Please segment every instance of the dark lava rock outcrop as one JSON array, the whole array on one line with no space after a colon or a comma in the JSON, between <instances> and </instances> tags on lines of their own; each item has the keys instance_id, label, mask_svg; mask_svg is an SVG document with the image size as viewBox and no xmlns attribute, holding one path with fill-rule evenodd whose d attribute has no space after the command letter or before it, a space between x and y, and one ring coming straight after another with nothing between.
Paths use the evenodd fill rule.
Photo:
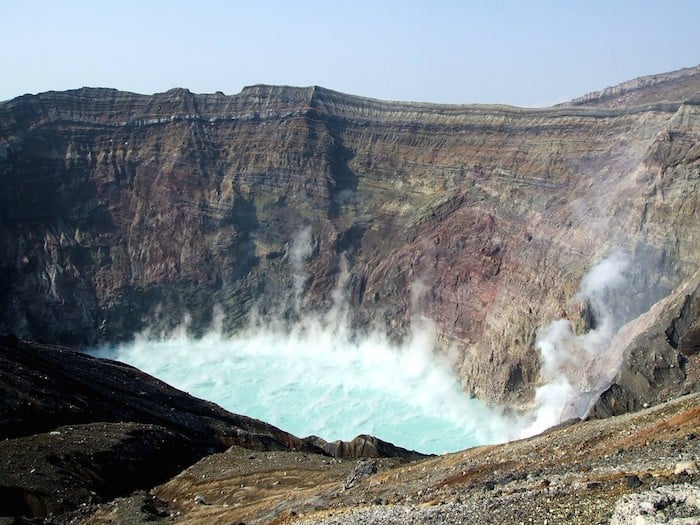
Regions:
<instances>
[{"instance_id":1,"label":"dark lava rock outcrop","mask_svg":"<svg viewBox=\"0 0 700 525\"><path fill-rule=\"evenodd\" d=\"M588 310L573 302L582 274L616 248L630 254L633 261L625 291L609 297L619 326L640 316L698 270L698 183L700 175L700 77L696 68L676 74L659 75L556 108L524 109L502 106L454 106L388 102L354 97L319 88L252 86L235 95L196 95L182 88L147 96L102 88L28 95L0 104L0 331L50 342L83 346L124 339L143 329L169 330L189 315L191 332L205 332L220 311L225 332L241 328L250 312L292 320L303 311L328 308L334 288L343 288L355 328L377 323L397 338L405 337L417 312L436 322L439 348L450 349L466 391L489 401L528 401L541 378L535 340L537 329L562 316L584 330L591 322Z\"/></svg>"},{"instance_id":2,"label":"dark lava rock outcrop","mask_svg":"<svg viewBox=\"0 0 700 525\"><path fill-rule=\"evenodd\" d=\"M301 440L272 426L248 417L231 414L215 404L195 398L123 363L96 358L64 348L18 340L15 346L0 344L0 438L13 438L51 431L59 426L103 422L119 423L124 421L155 425L177 432L196 442L203 452L208 448L219 449L235 444L253 449L298 449L319 450L312 446L305 446Z\"/></svg>"},{"instance_id":3,"label":"dark lava rock outcrop","mask_svg":"<svg viewBox=\"0 0 700 525\"><path fill-rule=\"evenodd\" d=\"M410 461L414 461L425 457L425 455L417 452L407 450L384 441L372 436L362 434L356 437L349 442L340 440L329 442L317 437L306 438L306 441L310 442L324 451L333 457L347 459L370 458L381 458L390 457L399 458Z\"/></svg>"}]
</instances>

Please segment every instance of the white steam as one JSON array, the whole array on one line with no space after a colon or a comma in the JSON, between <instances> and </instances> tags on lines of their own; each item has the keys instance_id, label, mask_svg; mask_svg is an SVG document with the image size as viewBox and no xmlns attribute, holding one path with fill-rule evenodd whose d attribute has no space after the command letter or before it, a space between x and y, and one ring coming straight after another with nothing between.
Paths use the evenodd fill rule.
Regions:
<instances>
[{"instance_id":1,"label":"white steam","mask_svg":"<svg viewBox=\"0 0 700 525\"><path fill-rule=\"evenodd\" d=\"M292 307L297 308L298 320L291 324L281 319L266 319L253 314L249 328L231 337L222 336L222 311L215 312L213 329L205 337L195 340L187 336L186 326L158 339L145 333L133 343L114 348L100 350L98 354L127 362L197 396L216 402L228 410L261 419L299 436L318 435L328 440L341 439L349 440L359 434L371 434L406 448L432 453L455 451L482 444L505 441L517 435L511 420L464 393L447 356L435 352L436 328L431 320L415 313L408 338L401 344L392 341L382 330L370 329L360 334L350 328L348 292L349 270L346 257L340 256L336 287L331 294L332 304L327 311L301 314L300 304L308 274L307 265L312 254L313 242L310 228L304 228L293 237L288 253L293 285ZM428 287L418 281L410 290L415 308Z\"/></svg>"},{"instance_id":2,"label":"white steam","mask_svg":"<svg viewBox=\"0 0 700 525\"><path fill-rule=\"evenodd\" d=\"M604 387L614 372L606 367L612 356L605 356L619 326L619 321L608 305L607 297L626 283L625 272L630 264L630 257L619 250L596 265L582 278L580 291L574 297L574 302L587 302L594 321L594 327L584 334L575 334L568 319L555 320L537 334L536 345L541 357L541 380L545 383L536 390L535 405L532 415L532 423L523 430L521 437L537 434L569 417L582 417L589 407L583 400L583 394Z\"/></svg>"},{"instance_id":3,"label":"white steam","mask_svg":"<svg viewBox=\"0 0 700 525\"><path fill-rule=\"evenodd\" d=\"M298 231L293 237L288 254L293 273L294 300L294 304L297 311L301 308L301 299L305 284L308 278L305 272L305 266L309 258L313 252L313 248L311 232L311 226Z\"/></svg>"},{"instance_id":4,"label":"white steam","mask_svg":"<svg viewBox=\"0 0 700 525\"><path fill-rule=\"evenodd\" d=\"M340 302L327 313L305 316L293 325L258 324L231 338L213 332L195 341L180 331L178 335L161 339L139 338L133 343L101 351L100 355L125 361L199 397L211 400L231 411L264 420L298 436L317 435L327 440L341 439L348 440L360 434L370 434L403 447L429 453L451 452L482 444L500 442L516 437L511 422L499 413L464 393L447 359L434 354L435 325L427 319L420 319L413 325L410 337L402 344L395 344L383 333L375 331L353 336L345 320L344 303Z\"/></svg>"},{"instance_id":5,"label":"white steam","mask_svg":"<svg viewBox=\"0 0 700 525\"><path fill-rule=\"evenodd\" d=\"M582 279L581 285L581 289L573 300L578 300L589 299L599 313L605 310L604 297L605 292L616 289L625 284L626 280L625 272L628 268L630 264L630 256L620 251L615 252L592 268L589 271Z\"/></svg>"},{"instance_id":6,"label":"white steam","mask_svg":"<svg viewBox=\"0 0 700 525\"><path fill-rule=\"evenodd\" d=\"M299 271L303 270L304 266L311 255L313 251L312 239L310 226L308 226L294 234L289 252L290 261L294 270Z\"/></svg>"},{"instance_id":7,"label":"white steam","mask_svg":"<svg viewBox=\"0 0 700 525\"><path fill-rule=\"evenodd\" d=\"M293 291L288 304L299 314L292 325L280 318L263 318L253 314L248 328L232 337L222 335L224 312L215 308L210 334L195 341L187 335L186 325L166 336L154 337L149 332L137 337L134 343L99 350L96 354L125 361L197 396L214 401L230 411L261 419L299 436L318 435L328 440L351 439L361 433L371 434L406 448L435 453L461 450L472 446L505 441L534 434L560 422L564 413L592 383L590 375L597 357L605 351L616 327L606 303L606 294L622 284L629 261L624 254L615 254L598 264L583 279L576 301L588 301L596 320L595 328L582 335L575 335L568 320L556 320L538 334L536 345L541 354L543 386L536 390L536 407L530 417L505 417L502 412L464 394L454 370L454 349L446 354L435 352L436 328L432 321L420 314L420 304L429 287L419 278L410 289L413 315L409 337L401 344L394 343L382 329L368 329L362 334L351 329L348 295L350 276L347 260L341 255L336 286L331 295L332 303L328 311L302 314L301 303L309 276L307 266L313 253L312 229L306 227L293 236L288 252Z\"/></svg>"}]
</instances>

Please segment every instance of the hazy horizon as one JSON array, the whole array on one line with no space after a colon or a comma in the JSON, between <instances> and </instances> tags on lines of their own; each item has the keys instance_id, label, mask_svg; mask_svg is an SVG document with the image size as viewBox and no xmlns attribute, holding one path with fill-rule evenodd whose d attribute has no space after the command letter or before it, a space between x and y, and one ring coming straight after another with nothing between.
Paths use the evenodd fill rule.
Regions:
<instances>
[{"instance_id":1,"label":"hazy horizon","mask_svg":"<svg viewBox=\"0 0 700 525\"><path fill-rule=\"evenodd\" d=\"M264 84L302 86L317 85L341 92L380 99L442 103L501 103L519 106L547 106L641 76L696 66L700 61L700 33L695 29L700 16L700 3L687 0L621 2L521 2L509 0L482 5L475 2L360 1L352 4L314 1L291 3L275 0L264 3L208 0L194 4L180 0L155 0L145 3L128 0L115 4L98 4L82 0L60 2L0 0L4 21L0 44L5 51L0 57L4 79L0 86L0 101L31 93L101 86L150 95L180 86L197 93L238 93L245 85Z\"/></svg>"}]
</instances>

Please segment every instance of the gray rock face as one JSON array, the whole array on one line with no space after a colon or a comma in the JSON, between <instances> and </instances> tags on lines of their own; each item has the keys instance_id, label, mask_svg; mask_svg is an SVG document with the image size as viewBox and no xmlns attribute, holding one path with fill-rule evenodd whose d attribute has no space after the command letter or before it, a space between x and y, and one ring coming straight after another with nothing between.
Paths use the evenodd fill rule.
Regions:
<instances>
[{"instance_id":1,"label":"gray rock face","mask_svg":"<svg viewBox=\"0 0 700 525\"><path fill-rule=\"evenodd\" d=\"M610 304L622 324L639 316L698 269L697 187L700 175L700 102L687 94L697 74L663 83L663 94L645 83L647 105L564 107L530 110L499 106L453 106L384 102L345 95L320 88L252 86L235 95L196 95L180 88L150 97L100 88L25 96L0 104L0 292L0 332L81 346L125 339L146 327L168 331L189 315L191 332L203 333L221 311L223 331L237 331L254 309L264 316L292 320L302 312L327 308L340 281L352 313L351 325L360 330L377 323L395 338L405 337L416 312L435 320L439 350L451 349L465 391L490 401L526 402L542 379L535 342L537 330L559 316L569 319L576 329L586 330L592 318L573 298L584 271L618 247L634 260L624 293L612 295Z\"/></svg>"},{"instance_id":2,"label":"gray rock face","mask_svg":"<svg viewBox=\"0 0 700 525\"><path fill-rule=\"evenodd\" d=\"M631 324L633 335L627 343L621 367L608 388L603 391L591 409L590 417L602 418L637 410L692 392L700 391L700 355L696 348L697 326L700 321L700 274L696 274L693 278L689 279L647 313Z\"/></svg>"},{"instance_id":3,"label":"gray rock face","mask_svg":"<svg viewBox=\"0 0 700 525\"><path fill-rule=\"evenodd\" d=\"M641 525L672 524L678 525L696 523L700 522L700 487L688 484L682 484L662 487L657 489L639 494L626 495L616 504L615 511L610 521L610 525Z\"/></svg>"},{"instance_id":4,"label":"gray rock face","mask_svg":"<svg viewBox=\"0 0 700 525\"><path fill-rule=\"evenodd\" d=\"M671 72L640 77L572 100L564 105L610 107L627 107L673 100L680 98L690 98L698 95L698 87L697 82L700 75L700 65Z\"/></svg>"},{"instance_id":5,"label":"gray rock face","mask_svg":"<svg viewBox=\"0 0 700 525\"><path fill-rule=\"evenodd\" d=\"M376 460L369 459L365 459L358 462L346 479L344 487L346 490L355 486L359 481L376 473L377 471L377 464Z\"/></svg>"}]
</instances>

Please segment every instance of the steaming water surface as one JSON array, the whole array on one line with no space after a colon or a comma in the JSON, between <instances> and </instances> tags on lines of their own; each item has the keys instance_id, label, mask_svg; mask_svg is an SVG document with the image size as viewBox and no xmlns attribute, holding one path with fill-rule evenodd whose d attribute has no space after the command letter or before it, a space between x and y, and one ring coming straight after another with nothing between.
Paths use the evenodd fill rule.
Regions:
<instances>
[{"instance_id":1,"label":"steaming water surface","mask_svg":"<svg viewBox=\"0 0 700 525\"><path fill-rule=\"evenodd\" d=\"M221 337L220 318L209 336L196 340L185 337L186 330L167 338L138 337L133 344L98 350L97 355L122 360L198 397L213 401L226 409L271 423L300 437L316 435L328 440L349 440L360 434L371 434L402 447L429 453L442 453L534 435L559 422L568 405L574 406L583 391L600 389L618 368L600 371L591 365L612 362L621 356L608 355L617 326L611 309L605 304L605 293L615 290L628 280L629 255L616 251L596 265L584 276L577 300L588 298L599 325L585 334L574 334L568 319L556 320L536 334L544 383L538 387L532 412L516 418L508 418L464 394L448 360L433 353L435 329L430 320L418 316L413 320L411 337L404 345L394 345L380 332L370 332L358 337L348 330L348 305L343 293L348 271L342 272L330 312L303 316L294 326L253 320L250 328L232 339ZM297 271L309 253L310 229L305 230L294 240L291 258ZM296 304L300 301L303 279L297 279ZM581 417L586 413L572 413L567 417ZM585 373L592 368L592 379Z\"/></svg>"},{"instance_id":2,"label":"steaming water surface","mask_svg":"<svg viewBox=\"0 0 700 525\"><path fill-rule=\"evenodd\" d=\"M131 344L100 350L98 354L128 363L198 397L210 400L231 411L266 421L298 436L317 435L327 440L349 440L359 434L370 434L403 447L429 453L456 451L475 445L504 441L513 437L511 425L498 413L464 394L448 363L435 358L431 350L432 338L429 331L400 347L390 344L384 337L375 334L355 340L326 328L306 326L301 330L286 332L262 328L230 339L212 335L196 340L181 336L160 340L142 338Z\"/></svg>"}]
</instances>

